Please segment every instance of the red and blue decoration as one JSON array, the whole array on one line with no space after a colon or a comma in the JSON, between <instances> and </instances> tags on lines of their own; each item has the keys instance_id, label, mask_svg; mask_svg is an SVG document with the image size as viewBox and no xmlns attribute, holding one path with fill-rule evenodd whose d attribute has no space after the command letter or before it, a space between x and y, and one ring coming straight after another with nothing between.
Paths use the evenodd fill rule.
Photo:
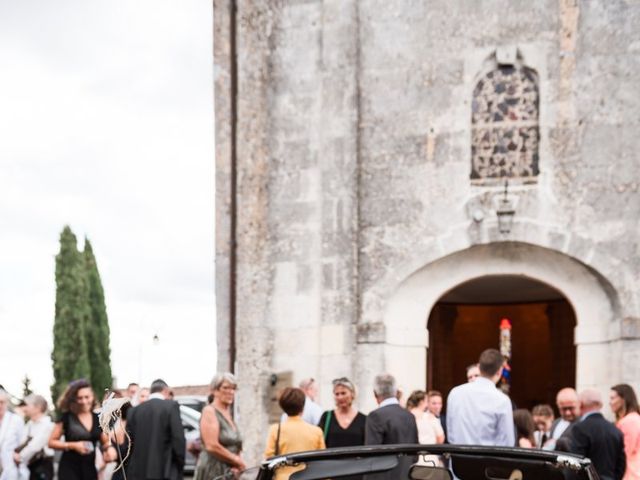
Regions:
<instances>
[{"instance_id":1,"label":"red and blue decoration","mask_svg":"<svg viewBox=\"0 0 640 480\"><path fill-rule=\"evenodd\" d=\"M511 358L511 334L512 324L510 319L506 318L502 318L500 324L500 351L504 358L505 362L502 375L499 381L498 386L505 394L509 394L511 382L511 368L510 364Z\"/></svg>"}]
</instances>

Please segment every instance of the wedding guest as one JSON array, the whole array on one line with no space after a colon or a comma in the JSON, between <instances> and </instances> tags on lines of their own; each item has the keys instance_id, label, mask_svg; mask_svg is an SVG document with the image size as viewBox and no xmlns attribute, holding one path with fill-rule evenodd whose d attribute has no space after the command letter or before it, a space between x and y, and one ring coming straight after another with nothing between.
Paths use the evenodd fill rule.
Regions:
<instances>
[{"instance_id":1,"label":"wedding guest","mask_svg":"<svg viewBox=\"0 0 640 480\"><path fill-rule=\"evenodd\" d=\"M324 438L327 448L349 446L355 446L364 445L366 416L357 410L353 405L356 394L356 389L352 382L346 377L342 377L333 380L332 384L335 405L335 409L324 412L321 416L319 420L318 426L323 429Z\"/></svg>"},{"instance_id":2,"label":"wedding guest","mask_svg":"<svg viewBox=\"0 0 640 480\"><path fill-rule=\"evenodd\" d=\"M440 422L431 412L425 411L427 406L428 400L426 392L419 390L413 391L407 400L407 408L415 417L418 430L419 444L443 444L445 437L444 432Z\"/></svg>"},{"instance_id":3,"label":"wedding guest","mask_svg":"<svg viewBox=\"0 0 640 480\"><path fill-rule=\"evenodd\" d=\"M134 406L130 403L125 403L121 408L120 412L121 416L114 424L110 437L111 443L116 451L115 459L117 463L114 468L118 469L111 474L111 480L126 480L125 471L129 461L128 454L130 450L130 445L129 438L127 434L127 417L129 410ZM121 395L116 395L116 398L121 397Z\"/></svg>"},{"instance_id":4,"label":"wedding guest","mask_svg":"<svg viewBox=\"0 0 640 480\"><path fill-rule=\"evenodd\" d=\"M517 446L524 448L534 448L535 444L534 431L535 428L533 418L528 409L516 409L513 413L513 419L516 431L516 436Z\"/></svg>"},{"instance_id":5,"label":"wedding guest","mask_svg":"<svg viewBox=\"0 0 640 480\"><path fill-rule=\"evenodd\" d=\"M14 453L14 462L20 466L28 468L30 480L52 480L54 475L53 450L47 446L54 425L50 417L46 414L48 406L46 399L40 395L30 394L25 399L25 414L28 419L21 442L19 450Z\"/></svg>"},{"instance_id":6,"label":"wedding guest","mask_svg":"<svg viewBox=\"0 0 640 480\"><path fill-rule=\"evenodd\" d=\"M324 449L325 445L322 431L319 427L311 425L304 421L301 416L305 402L305 394L301 389L288 387L283 390L279 398L279 405L287 415L286 420L273 425L269 429L264 457L269 458L276 455L312 450ZM295 471L302 469L304 465L297 467L283 467L276 471L276 480L286 480Z\"/></svg>"},{"instance_id":7,"label":"wedding guest","mask_svg":"<svg viewBox=\"0 0 640 480\"><path fill-rule=\"evenodd\" d=\"M10 396L4 389L0 389L0 454L0 464L3 468L0 474L0 480L11 480L18 477L19 470L18 466L13 460L13 454L16 448L20 446L20 441L23 435L24 424L21 417L13 412L9 411Z\"/></svg>"},{"instance_id":8,"label":"wedding guest","mask_svg":"<svg viewBox=\"0 0 640 480\"><path fill-rule=\"evenodd\" d=\"M137 403L140 404L148 400L150 395L150 389L147 387L141 387L137 394Z\"/></svg>"},{"instance_id":9,"label":"wedding guest","mask_svg":"<svg viewBox=\"0 0 640 480\"><path fill-rule=\"evenodd\" d=\"M470 365L466 368L466 372L467 380L468 382L472 382L476 380L480 375L479 363L475 363Z\"/></svg>"},{"instance_id":10,"label":"wedding guest","mask_svg":"<svg viewBox=\"0 0 640 480\"><path fill-rule=\"evenodd\" d=\"M619 384L611 387L610 398L610 406L616 418L616 425L623 434L624 440L624 447L626 459L626 467L623 480L636 480L640 479L640 418L638 402L636 395L632 387L627 384Z\"/></svg>"},{"instance_id":11,"label":"wedding guest","mask_svg":"<svg viewBox=\"0 0 640 480\"><path fill-rule=\"evenodd\" d=\"M552 407L546 404L542 404L540 405L536 405L532 410L532 415L535 427L534 437L535 439L535 444L537 448L552 449L553 443L551 437L551 430L554 420L554 413Z\"/></svg>"},{"instance_id":12,"label":"wedding guest","mask_svg":"<svg viewBox=\"0 0 640 480\"><path fill-rule=\"evenodd\" d=\"M200 429L202 444L202 450L198 458L194 480L207 480L243 471L246 467L241 455L242 445L242 437L233 419L231 409L234 401L237 384L234 376L230 373L223 373L215 376L210 384L214 400L203 408L200 423Z\"/></svg>"},{"instance_id":13,"label":"wedding guest","mask_svg":"<svg viewBox=\"0 0 640 480\"><path fill-rule=\"evenodd\" d=\"M61 414L60 418L55 424L48 443L49 447L63 452L58 467L58 477L62 480L97 480L96 459L96 454L95 450L98 445L102 449L105 463L113 460L109 450L110 444L108 436L100 430L98 414L94 412L96 405L94 394L90 384L85 379L80 379L71 382L58 401L58 408ZM63 435L65 440L60 440Z\"/></svg>"}]
</instances>

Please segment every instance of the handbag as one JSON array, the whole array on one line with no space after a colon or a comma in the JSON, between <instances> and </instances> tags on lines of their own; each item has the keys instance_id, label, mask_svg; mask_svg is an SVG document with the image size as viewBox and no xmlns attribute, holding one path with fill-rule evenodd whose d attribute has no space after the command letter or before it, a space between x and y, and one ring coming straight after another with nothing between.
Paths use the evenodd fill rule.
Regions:
<instances>
[{"instance_id":1,"label":"handbag","mask_svg":"<svg viewBox=\"0 0 640 480\"><path fill-rule=\"evenodd\" d=\"M278 456L280 453L280 447L279 443L281 430L281 422L279 422L278 425L276 440L275 451L275 456Z\"/></svg>"},{"instance_id":2,"label":"handbag","mask_svg":"<svg viewBox=\"0 0 640 480\"><path fill-rule=\"evenodd\" d=\"M45 454L44 449L41 449L41 450L35 453L28 462L27 465L30 469L36 464L42 461L46 458L47 458Z\"/></svg>"}]
</instances>

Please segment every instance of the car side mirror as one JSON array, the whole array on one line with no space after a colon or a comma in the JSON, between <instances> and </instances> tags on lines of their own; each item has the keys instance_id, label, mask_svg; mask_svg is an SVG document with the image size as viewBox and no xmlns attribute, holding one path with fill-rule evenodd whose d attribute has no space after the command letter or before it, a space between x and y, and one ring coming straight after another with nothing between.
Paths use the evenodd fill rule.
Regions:
<instances>
[{"instance_id":1,"label":"car side mirror","mask_svg":"<svg viewBox=\"0 0 640 480\"><path fill-rule=\"evenodd\" d=\"M427 465L415 464L411 466L409 473L409 478L412 480L452 480L453 478L451 473L448 469L441 467Z\"/></svg>"}]
</instances>

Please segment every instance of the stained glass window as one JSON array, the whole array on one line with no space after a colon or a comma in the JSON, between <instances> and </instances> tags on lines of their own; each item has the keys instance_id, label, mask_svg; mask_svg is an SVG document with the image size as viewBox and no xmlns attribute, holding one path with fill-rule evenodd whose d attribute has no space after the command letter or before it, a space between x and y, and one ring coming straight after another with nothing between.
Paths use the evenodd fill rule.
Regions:
<instances>
[{"instance_id":1,"label":"stained glass window","mask_svg":"<svg viewBox=\"0 0 640 480\"><path fill-rule=\"evenodd\" d=\"M471 180L510 178L533 179L539 174L538 158L539 128L539 98L537 76L534 71L525 67L509 66L503 66L491 71L478 81L473 93L472 114L472 163Z\"/></svg>"}]
</instances>

